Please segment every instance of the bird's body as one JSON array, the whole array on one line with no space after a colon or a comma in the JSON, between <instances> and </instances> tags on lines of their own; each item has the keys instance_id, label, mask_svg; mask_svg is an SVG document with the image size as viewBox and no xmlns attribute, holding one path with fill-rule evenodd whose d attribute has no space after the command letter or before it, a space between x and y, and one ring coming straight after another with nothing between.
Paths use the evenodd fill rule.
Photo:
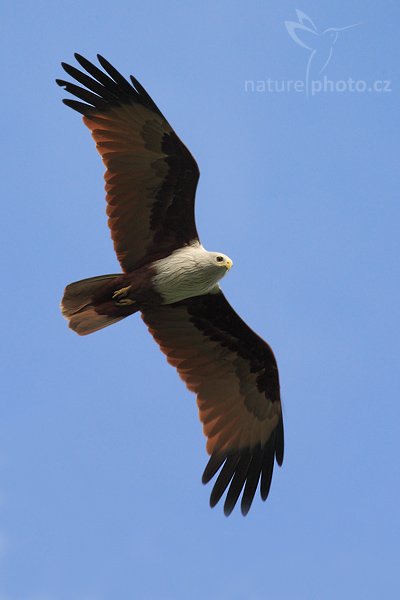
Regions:
<instances>
[{"instance_id":1,"label":"bird's body","mask_svg":"<svg viewBox=\"0 0 400 600\"><path fill-rule=\"evenodd\" d=\"M189 298L219 291L218 283L232 266L232 261L224 254L206 251L201 244L195 242L175 251L168 256L149 263L125 275L117 274L91 278L71 284L66 288L62 304L62 310L65 317L69 319L71 328L81 335L86 335L105 327L113 322L136 312L147 308L176 303ZM91 320L87 318L92 314L94 307L99 318ZM88 294L90 299L88 304Z\"/></svg>"},{"instance_id":2,"label":"bird's body","mask_svg":"<svg viewBox=\"0 0 400 600\"><path fill-rule=\"evenodd\" d=\"M90 130L106 167L107 212L114 245L123 273L92 277L66 286L61 306L71 328L82 336L91 333L140 311L144 321L170 363L175 366L189 389L196 393L199 412L211 457L203 475L203 483L207 482L220 470L211 495L211 506L215 505L228 487L224 510L229 515L242 492L242 512L247 515L259 482L262 500L268 496L275 458L279 465L283 462L283 429L277 365L271 348L243 322L226 300L218 283L232 266L232 260L223 253L206 251L200 243L194 220L194 199L199 173L197 164L142 86L131 76L132 86L102 57L98 57L104 72L78 54L74 56L89 75L69 65L63 64L64 69L84 87L60 80L56 81L81 100L63 100L66 104L83 114L84 123Z\"/></svg>"},{"instance_id":3,"label":"bird's body","mask_svg":"<svg viewBox=\"0 0 400 600\"><path fill-rule=\"evenodd\" d=\"M153 264L156 273L152 280L154 288L161 296L164 304L171 304L189 298L220 290L217 284L232 266L232 261L224 254L206 251L201 244L196 243L174 251L170 256L160 259Z\"/></svg>"}]
</instances>

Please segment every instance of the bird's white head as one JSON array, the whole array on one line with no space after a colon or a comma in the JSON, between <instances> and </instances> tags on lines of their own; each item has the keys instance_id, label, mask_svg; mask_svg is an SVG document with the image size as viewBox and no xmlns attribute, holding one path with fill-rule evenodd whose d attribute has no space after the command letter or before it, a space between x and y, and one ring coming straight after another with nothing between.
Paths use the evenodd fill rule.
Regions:
<instances>
[{"instance_id":1,"label":"bird's white head","mask_svg":"<svg viewBox=\"0 0 400 600\"><path fill-rule=\"evenodd\" d=\"M231 259L226 255L222 253L216 252L207 252L210 263L212 265L218 268L222 268L226 271L230 270L233 265L233 263Z\"/></svg>"},{"instance_id":2,"label":"bird's white head","mask_svg":"<svg viewBox=\"0 0 400 600\"><path fill-rule=\"evenodd\" d=\"M196 255L197 269L199 269L199 276L210 284L215 284L223 278L233 265L232 260L226 255L220 252L209 252L202 248L201 248L200 252Z\"/></svg>"}]
</instances>

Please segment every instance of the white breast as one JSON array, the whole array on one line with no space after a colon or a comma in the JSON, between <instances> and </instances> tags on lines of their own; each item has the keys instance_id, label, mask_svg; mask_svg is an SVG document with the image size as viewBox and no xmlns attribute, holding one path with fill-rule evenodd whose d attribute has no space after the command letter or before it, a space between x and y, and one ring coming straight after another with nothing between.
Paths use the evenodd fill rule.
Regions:
<instances>
[{"instance_id":1,"label":"white breast","mask_svg":"<svg viewBox=\"0 0 400 600\"><path fill-rule=\"evenodd\" d=\"M199 243L176 250L167 257L154 262L152 266L156 269L156 274L153 278L153 283L155 291L161 295L165 304L171 304L187 298L205 294L218 289L217 282L222 278L225 273L225 269L214 266L208 257L209 254Z\"/></svg>"}]
</instances>

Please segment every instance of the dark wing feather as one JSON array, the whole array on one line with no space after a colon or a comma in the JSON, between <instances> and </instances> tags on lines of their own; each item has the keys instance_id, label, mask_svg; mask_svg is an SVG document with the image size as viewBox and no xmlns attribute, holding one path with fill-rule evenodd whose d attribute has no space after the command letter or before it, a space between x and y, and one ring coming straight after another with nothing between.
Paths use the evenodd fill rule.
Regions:
<instances>
[{"instance_id":1,"label":"dark wing feather","mask_svg":"<svg viewBox=\"0 0 400 600\"><path fill-rule=\"evenodd\" d=\"M104 57L97 56L103 71L82 56L75 54L76 59L86 73L66 63L62 63L63 68L79 85L58 79L57 83L80 100L65 99L64 103L84 115L84 123L90 130L107 169L105 174L108 221L117 256L124 271L128 272L153 260L169 255L172 251L198 239L194 216L194 202L199 173L196 162L142 86L132 76L130 84Z\"/></svg>"},{"instance_id":2,"label":"dark wing feather","mask_svg":"<svg viewBox=\"0 0 400 600\"><path fill-rule=\"evenodd\" d=\"M207 483L219 472L211 494L210 503L214 507L228 488L224 506L225 514L230 514L242 492L241 508L244 515L248 513L259 482L261 496L264 501L268 495L275 459L281 466L283 459L283 429L277 365L271 348L242 321L221 293L192 298L175 304L143 311L143 319L170 363L175 366L189 389L197 394L199 414L207 440L207 450L211 455L203 475L203 483Z\"/></svg>"}]
</instances>

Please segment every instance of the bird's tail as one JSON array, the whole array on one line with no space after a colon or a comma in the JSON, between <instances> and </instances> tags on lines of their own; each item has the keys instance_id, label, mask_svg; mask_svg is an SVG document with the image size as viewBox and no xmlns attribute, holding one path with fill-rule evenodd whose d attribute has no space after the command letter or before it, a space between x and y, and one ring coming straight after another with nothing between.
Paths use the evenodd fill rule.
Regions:
<instances>
[{"instance_id":1,"label":"bird's tail","mask_svg":"<svg viewBox=\"0 0 400 600\"><path fill-rule=\"evenodd\" d=\"M111 274L85 279L69 284L65 289L61 304L62 315L69 321L69 327L80 335L86 335L95 332L136 312L138 309L131 305L121 305L113 299L114 292L123 287L123 274Z\"/></svg>"}]
</instances>

